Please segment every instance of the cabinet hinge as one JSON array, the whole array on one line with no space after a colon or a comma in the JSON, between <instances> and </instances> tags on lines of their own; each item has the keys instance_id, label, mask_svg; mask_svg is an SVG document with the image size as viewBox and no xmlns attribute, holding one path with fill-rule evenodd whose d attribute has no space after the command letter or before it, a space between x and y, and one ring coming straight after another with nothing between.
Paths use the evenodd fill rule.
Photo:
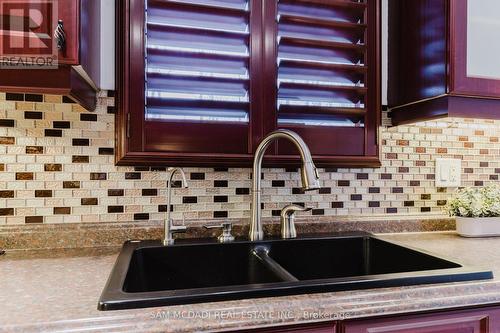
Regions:
<instances>
[{"instance_id":1,"label":"cabinet hinge","mask_svg":"<svg viewBox=\"0 0 500 333\"><path fill-rule=\"evenodd\" d=\"M130 138L130 123L131 125L130 119L131 114L129 113L127 113L127 117L126 132L126 137L129 138Z\"/></svg>"}]
</instances>

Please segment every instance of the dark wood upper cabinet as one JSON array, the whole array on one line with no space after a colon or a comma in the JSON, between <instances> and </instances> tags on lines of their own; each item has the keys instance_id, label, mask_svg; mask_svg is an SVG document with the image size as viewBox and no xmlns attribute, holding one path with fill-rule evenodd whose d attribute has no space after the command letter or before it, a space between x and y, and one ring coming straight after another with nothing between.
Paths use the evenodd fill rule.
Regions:
<instances>
[{"instance_id":1,"label":"dark wood upper cabinet","mask_svg":"<svg viewBox=\"0 0 500 333\"><path fill-rule=\"evenodd\" d=\"M309 146L316 163L321 166L379 166L377 130L380 120L380 76L379 55L380 7L379 0L354 1L348 0L239 0L230 2L207 0L125 0L117 2L117 111L116 126L117 138L116 161L118 165L148 165L251 166L254 150L265 135L278 128L288 128L300 134ZM277 142L268 151L265 162L268 166L292 165L297 162L297 152L287 142Z\"/></svg>"},{"instance_id":2,"label":"dark wood upper cabinet","mask_svg":"<svg viewBox=\"0 0 500 333\"><path fill-rule=\"evenodd\" d=\"M57 42L54 31L59 28L64 36L64 42L62 47L53 52L57 65L50 68L39 68L33 69L10 67L0 67L0 90L10 92L28 92L58 94L67 95L87 109L94 110L96 105L96 87L83 78L87 75L85 66L94 61L90 55L90 48L97 46L88 43L90 24L97 24L88 11L91 0L54 0L50 1L12 2L0 3L1 19L0 35L1 39L0 56L3 65L15 63L20 59L31 56L45 56L50 55L53 47Z\"/></svg>"},{"instance_id":3,"label":"dark wood upper cabinet","mask_svg":"<svg viewBox=\"0 0 500 333\"><path fill-rule=\"evenodd\" d=\"M493 0L389 0L389 16L388 101L394 125L449 116L475 118L500 119L500 47L493 42L500 33L499 1Z\"/></svg>"}]
</instances>

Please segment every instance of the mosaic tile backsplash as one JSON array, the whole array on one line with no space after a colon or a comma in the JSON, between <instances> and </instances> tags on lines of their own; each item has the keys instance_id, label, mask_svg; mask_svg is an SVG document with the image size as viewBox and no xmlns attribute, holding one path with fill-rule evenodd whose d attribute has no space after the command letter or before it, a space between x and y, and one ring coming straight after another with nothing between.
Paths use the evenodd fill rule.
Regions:
<instances>
[{"instance_id":1,"label":"mosaic tile backsplash","mask_svg":"<svg viewBox=\"0 0 500 333\"><path fill-rule=\"evenodd\" d=\"M52 95L0 93L0 224L104 222L142 220L162 220L166 210L166 168L130 167L114 167L114 100L112 92L101 93L96 112L88 112L65 97ZM443 208L454 189L436 188L434 184L435 157L450 157L462 159L462 185L481 186L489 182L498 181L500 173L500 121L455 119L426 122L409 126L389 127L390 121L384 114L384 123L380 130L382 167L374 169L320 169L322 189L315 193L301 193L299 176L296 169L264 169L263 192L263 217L277 216L284 205L293 202L313 207L311 215L359 216L444 215ZM186 189L177 188L173 200L173 217L179 219L243 218L249 216L250 203L251 169L225 168L186 168L190 187Z\"/></svg>"}]
</instances>

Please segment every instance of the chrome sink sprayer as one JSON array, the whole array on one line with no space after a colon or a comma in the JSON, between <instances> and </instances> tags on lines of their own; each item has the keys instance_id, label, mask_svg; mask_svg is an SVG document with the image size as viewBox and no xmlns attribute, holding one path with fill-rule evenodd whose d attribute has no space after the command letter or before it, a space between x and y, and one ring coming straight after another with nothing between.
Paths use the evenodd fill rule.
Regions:
<instances>
[{"instance_id":1,"label":"chrome sink sprayer","mask_svg":"<svg viewBox=\"0 0 500 333\"><path fill-rule=\"evenodd\" d=\"M171 167L167 169L169 173L167 189L167 208L166 219L164 225L164 236L163 245L170 245L174 244L174 240L173 235L175 233L186 232L186 226L174 226L172 218L170 217L171 203L171 191L173 178L176 173L179 172L181 176L182 180L182 187L187 189L188 185L184 171L180 168L175 167Z\"/></svg>"},{"instance_id":2,"label":"chrome sink sprayer","mask_svg":"<svg viewBox=\"0 0 500 333\"><path fill-rule=\"evenodd\" d=\"M302 161L301 176L303 190L315 190L320 188L319 177L318 172L314 164L308 147L301 137L296 133L292 131L284 129L278 129L264 138L257 148L254 157L252 179L253 177L251 215L249 237L250 241L262 240L264 235L261 218L261 173L263 157L269 145L274 141L278 139L286 139L290 141L297 147Z\"/></svg>"}]
</instances>

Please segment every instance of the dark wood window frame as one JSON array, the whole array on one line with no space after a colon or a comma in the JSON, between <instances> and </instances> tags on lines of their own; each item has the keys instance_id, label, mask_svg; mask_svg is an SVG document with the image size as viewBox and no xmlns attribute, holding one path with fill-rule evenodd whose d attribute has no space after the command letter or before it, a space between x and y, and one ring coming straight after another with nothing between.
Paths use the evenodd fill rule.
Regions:
<instances>
[{"instance_id":1,"label":"dark wood window frame","mask_svg":"<svg viewBox=\"0 0 500 333\"><path fill-rule=\"evenodd\" d=\"M250 122L248 126L247 149L245 153L228 153L220 152L198 153L157 151L147 150L143 141L147 135L161 135L161 128L145 127L144 88L145 77L144 70L144 0L126 0L117 2L117 53L116 104L117 108L115 137L116 141L116 165L158 165L250 167L253 159L253 152L261 139L268 133L276 128L276 80L277 72L276 59L277 47L276 43L277 25L275 21L277 10L276 1L260 0L249 0L253 9L249 23L251 31L258 31L250 35L250 52L262 56L251 56L250 61L250 86L249 91L252 98L250 105ZM370 24L365 33L366 52L365 61L367 75L365 82L369 88L365 96L366 114L364 120L365 126L358 131L342 131L343 127L330 127L308 132L307 143L311 146L316 164L321 167L380 167L378 139L378 129L380 122L380 0L366 0L366 4L354 2L366 7L365 18ZM279 153L294 154L293 150L287 147L288 143L279 143L271 146L264 162L266 166L284 166L297 165L298 159L296 155L278 155ZM331 142L341 142L344 151L342 155L314 154L315 144L323 144L322 136L327 130ZM216 125L225 127L220 131L214 130L210 131L212 143L223 143L232 132L241 130L238 126ZM303 3L322 4L333 2L339 5L351 6L353 2L348 0L297 0ZM348 153L353 139L359 142L358 133L364 134L360 144L356 143L356 155ZM190 130L206 132L206 123L190 124ZM179 136L185 136L186 128L180 125L177 129L170 127ZM274 110L265 114L263 110Z\"/></svg>"}]
</instances>

